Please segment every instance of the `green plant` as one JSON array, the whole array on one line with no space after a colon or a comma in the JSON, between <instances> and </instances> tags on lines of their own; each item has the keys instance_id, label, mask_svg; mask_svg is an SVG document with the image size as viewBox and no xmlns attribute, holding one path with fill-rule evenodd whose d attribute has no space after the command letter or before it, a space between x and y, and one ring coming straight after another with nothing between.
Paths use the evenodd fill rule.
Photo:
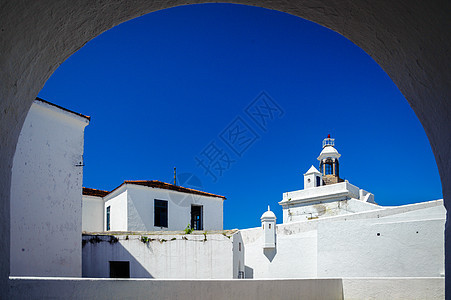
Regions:
<instances>
[{"instance_id":1,"label":"green plant","mask_svg":"<svg viewBox=\"0 0 451 300\"><path fill-rule=\"evenodd\" d=\"M114 244L118 242L120 240L116 237L112 236L110 236L109 242L110 244Z\"/></svg>"},{"instance_id":2,"label":"green plant","mask_svg":"<svg viewBox=\"0 0 451 300\"><path fill-rule=\"evenodd\" d=\"M204 237L204 241L203 239L204 242L207 241L207 233L205 232L203 233Z\"/></svg>"},{"instance_id":3,"label":"green plant","mask_svg":"<svg viewBox=\"0 0 451 300\"><path fill-rule=\"evenodd\" d=\"M149 238L145 236L141 236L140 240L142 240L140 241L146 244L147 242L148 244Z\"/></svg>"},{"instance_id":4,"label":"green plant","mask_svg":"<svg viewBox=\"0 0 451 300\"><path fill-rule=\"evenodd\" d=\"M190 225L189 223L186 228L184 230L185 234L190 234L194 231L193 230Z\"/></svg>"},{"instance_id":5,"label":"green plant","mask_svg":"<svg viewBox=\"0 0 451 300\"><path fill-rule=\"evenodd\" d=\"M91 238L90 237L89 241L91 244L103 242L102 241L98 236L96 236Z\"/></svg>"}]
</instances>

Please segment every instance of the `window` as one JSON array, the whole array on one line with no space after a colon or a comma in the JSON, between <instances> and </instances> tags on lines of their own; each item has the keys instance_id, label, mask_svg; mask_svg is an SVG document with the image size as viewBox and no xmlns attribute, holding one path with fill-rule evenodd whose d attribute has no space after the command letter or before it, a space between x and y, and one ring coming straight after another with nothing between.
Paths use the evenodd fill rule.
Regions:
<instances>
[{"instance_id":1,"label":"window","mask_svg":"<svg viewBox=\"0 0 451 300\"><path fill-rule=\"evenodd\" d=\"M129 261L109 261L110 273L110 278L130 278L130 268Z\"/></svg>"},{"instance_id":2,"label":"window","mask_svg":"<svg viewBox=\"0 0 451 300\"><path fill-rule=\"evenodd\" d=\"M241 241L239 244L239 251L241 251Z\"/></svg>"},{"instance_id":3,"label":"window","mask_svg":"<svg viewBox=\"0 0 451 300\"><path fill-rule=\"evenodd\" d=\"M106 231L109 231L110 229L110 206L108 206L106 210Z\"/></svg>"},{"instance_id":4,"label":"window","mask_svg":"<svg viewBox=\"0 0 451 300\"><path fill-rule=\"evenodd\" d=\"M269 229L271 229L271 224L269 224Z\"/></svg>"},{"instance_id":5,"label":"window","mask_svg":"<svg viewBox=\"0 0 451 300\"><path fill-rule=\"evenodd\" d=\"M191 228L194 230L203 230L203 220L202 216L203 210L203 206L195 205L191 205Z\"/></svg>"},{"instance_id":6,"label":"window","mask_svg":"<svg viewBox=\"0 0 451 300\"><path fill-rule=\"evenodd\" d=\"M334 161L332 159L328 158L324 163L324 175L334 175L334 172L333 167Z\"/></svg>"},{"instance_id":7,"label":"window","mask_svg":"<svg viewBox=\"0 0 451 300\"><path fill-rule=\"evenodd\" d=\"M320 186L321 185L320 178L319 176L316 176L316 186Z\"/></svg>"},{"instance_id":8,"label":"window","mask_svg":"<svg viewBox=\"0 0 451 300\"><path fill-rule=\"evenodd\" d=\"M327 175L331 175L333 174L332 170L332 166L331 164L327 164L326 162L325 169L325 174Z\"/></svg>"},{"instance_id":9,"label":"window","mask_svg":"<svg viewBox=\"0 0 451 300\"><path fill-rule=\"evenodd\" d=\"M155 199L154 202L154 226L161 227L168 227L168 201Z\"/></svg>"}]
</instances>

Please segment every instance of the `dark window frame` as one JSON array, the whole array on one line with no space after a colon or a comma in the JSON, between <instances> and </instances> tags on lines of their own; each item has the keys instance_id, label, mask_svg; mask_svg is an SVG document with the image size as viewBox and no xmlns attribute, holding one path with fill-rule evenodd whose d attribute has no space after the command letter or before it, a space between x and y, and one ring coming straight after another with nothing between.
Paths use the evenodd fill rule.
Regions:
<instances>
[{"instance_id":1,"label":"dark window frame","mask_svg":"<svg viewBox=\"0 0 451 300\"><path fill-rule=\"evenodd\" d=\"M111 215L110 217L111 211L111 206L108 206L106 209L106 231L109 231L110 229Z\"/></svg>"},{"instance_id":2,"label":"dark window frame","mask_svg":"<svg viewBox=\"0 0 451 300\"><path fill-rule=\"evenodd\" d=\"M197 205L191 204L191 228L194 230L203 230L204 226L203 218L203 205ZM193 214L193 207L199 208L200 212L199 216L199 220L195 220Z\"/></svg>"},{"instance_id":3,"label":"dark window frame","mask_svg":"<svg viewBox=\"0 0 451 300\"><path fill-rule=\"evenodd\" d=\"M163 228L168 228L168 201L166 200L154 199L154 226L157 227Z\"/></svg>"}]
</instances>

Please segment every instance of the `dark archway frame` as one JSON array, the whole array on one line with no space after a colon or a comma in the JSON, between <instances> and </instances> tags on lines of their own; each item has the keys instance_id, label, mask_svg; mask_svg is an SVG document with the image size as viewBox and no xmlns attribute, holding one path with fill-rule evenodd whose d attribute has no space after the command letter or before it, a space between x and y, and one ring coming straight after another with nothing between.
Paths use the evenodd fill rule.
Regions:
<instances>
[{"instance_id":1,"label":"dark archway frame","mask_svg":"<svg viewBox=\"0 0 451 300\"><path fill-rule=\"evenodd\" d=\"M286 1L278 0L268 1L240 0L229 2L267 8L289 13L325 26L343 35L365 51L383 68L403 94L421 122L430 142L440 174L445 206L451 206L451 80L449 69L451 62L451 34L450 1L443 0L429 1L416 0L380 1L368 1L354 0L342 1L310 0L302 1L290 0ZM151 12L184 4L206 3L211 1L185 1L173 0L149 1L145 0L73 1L67 0L59 1L3 0L0 5L0 207L0 234L2 238L0 245L0 291L8 291L10 223L9 208L12 161L21 127L32 102L47 80L60 64L89 41L103 32L125 21ZM451 274L451 227L448 221L451 217L451 208L447 213L445 236L445 274ZM447 296L451 298L451 280L446 276Z\"/></svg>"}]
</instances>

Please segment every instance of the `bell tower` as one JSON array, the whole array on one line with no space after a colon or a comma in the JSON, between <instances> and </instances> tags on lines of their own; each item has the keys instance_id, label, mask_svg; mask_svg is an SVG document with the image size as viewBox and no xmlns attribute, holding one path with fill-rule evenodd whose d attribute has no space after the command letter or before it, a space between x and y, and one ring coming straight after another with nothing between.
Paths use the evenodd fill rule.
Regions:
<instances>
[{"instance_id":1,"label":"bell tower","mask_svg":"<svg viewBox=\"0 0 451 300\"><path fill-rule=\"evenodd\" d=\"M322 145L323 149L317 159L320 161L320 172L322 175L324 185L328 185L344 181L339 177L339 159L341 155L334 147L335 145L335 139L331 138L329 133L327 138L324 139Z\"/></svg>"}]
</instances>

